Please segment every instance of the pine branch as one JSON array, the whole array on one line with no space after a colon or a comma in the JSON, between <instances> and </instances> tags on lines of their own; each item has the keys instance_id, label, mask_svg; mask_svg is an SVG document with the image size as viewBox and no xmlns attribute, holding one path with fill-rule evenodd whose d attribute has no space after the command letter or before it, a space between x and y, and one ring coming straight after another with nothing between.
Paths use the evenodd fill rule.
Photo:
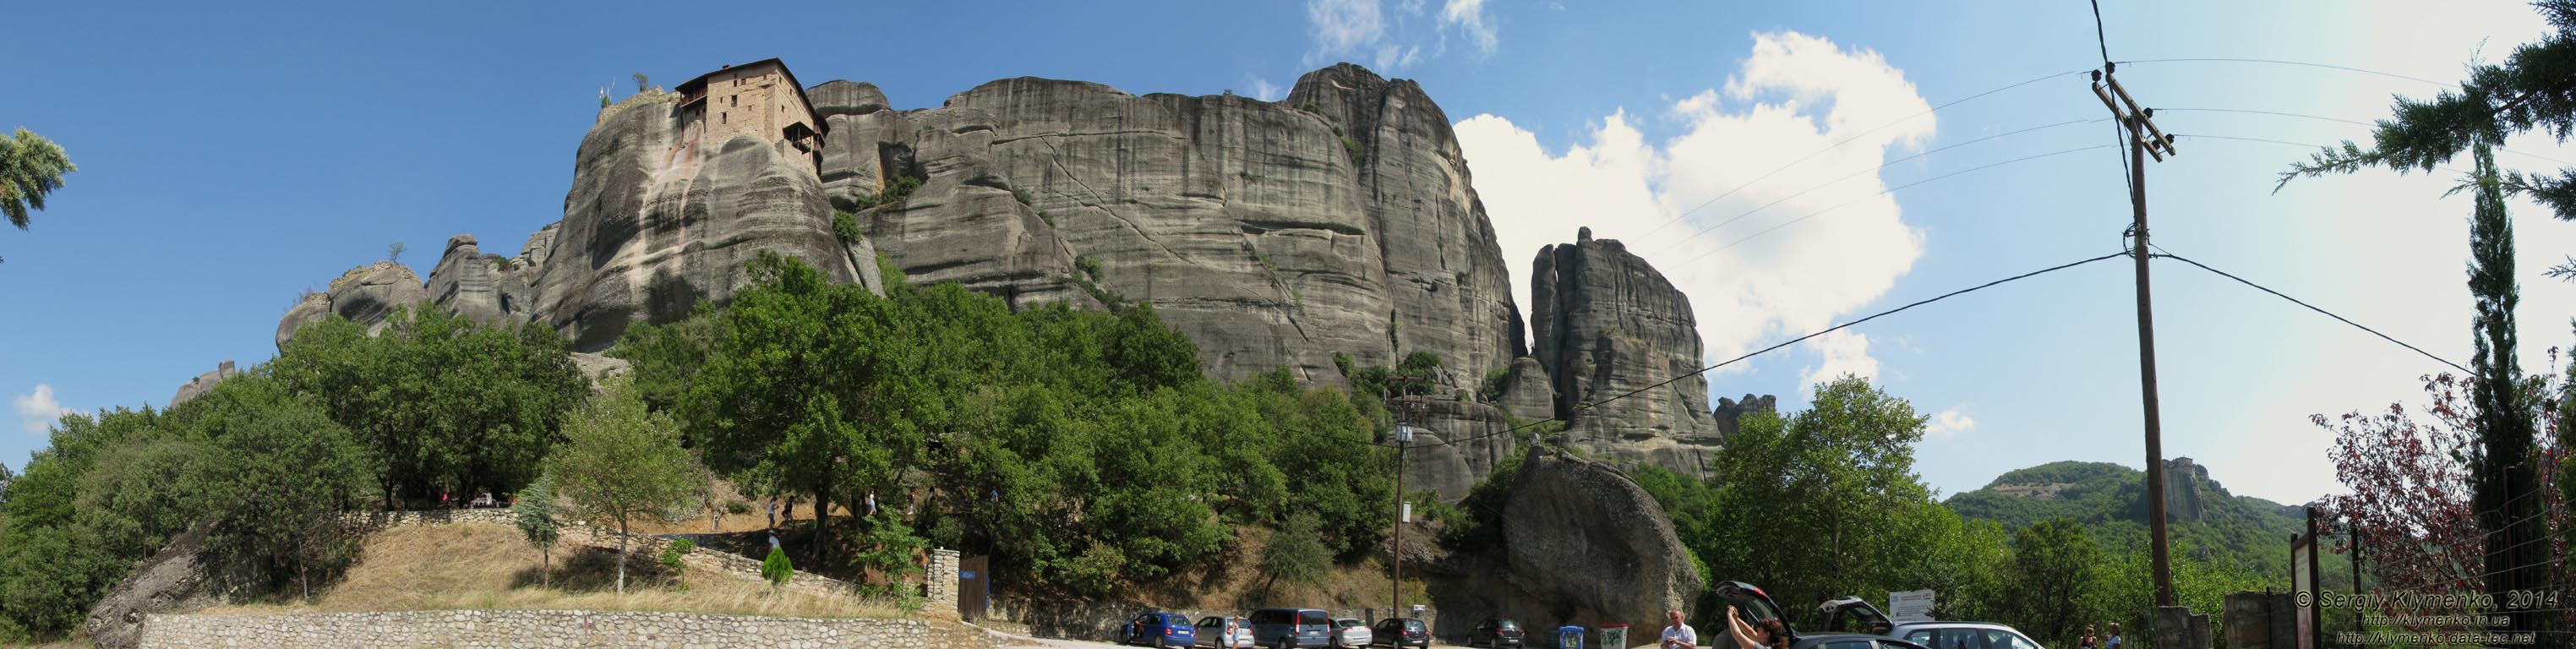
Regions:
<instances>
[{"instance_id":1,"label":"pine branch","mask_svg":"<svg viewBox=\"0 0 2576 649\"><path fill-rule=\"evenodd\" d=\"M2293 163L2290 170L2280 173L2274 192L2279 192L2289 181L2304 177L2315 177L2330 174L2351 174L2363 168L2384 164L2385 157L2375 150L2365 151L2351 141L2342 142L2340 150L2327 146L2311 156L2309 162Z\"/></svg>"}]
</instances>

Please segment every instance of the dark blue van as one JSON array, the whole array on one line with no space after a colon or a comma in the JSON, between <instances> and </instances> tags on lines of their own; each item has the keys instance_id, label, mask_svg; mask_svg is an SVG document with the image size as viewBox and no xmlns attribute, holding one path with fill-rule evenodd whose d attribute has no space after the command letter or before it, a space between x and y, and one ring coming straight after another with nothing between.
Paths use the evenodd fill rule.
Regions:
<instances>
[{"instance_id":1,"label":"dark blue van","mask_svg":"<svg viewBox=\"0 0 2576 649\"><path fill-rule=\"evenodd\" d=\"M1249 618L1253 631L1254 642L1257 647L1273 649L1318 648L1330 646L1335 628L1329 612L1320 609L1272 608L1254 611Z\"/></svg>"}]
</instances>

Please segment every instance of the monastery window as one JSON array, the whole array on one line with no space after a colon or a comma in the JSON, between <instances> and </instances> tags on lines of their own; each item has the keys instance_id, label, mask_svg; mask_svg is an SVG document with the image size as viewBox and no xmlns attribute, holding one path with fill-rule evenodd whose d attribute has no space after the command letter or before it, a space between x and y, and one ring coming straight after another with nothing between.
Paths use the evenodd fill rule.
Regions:
<instances>
[{"instance_id":1,"label":"monastery window","mask_svg":"<svg viewBox=\"0 0 2576 649\"><path fill-rule=\"evenodd\" d=\"M738 106L739 95L729 96L729 105L734 106Z\"/></svg>"}]
</instances>

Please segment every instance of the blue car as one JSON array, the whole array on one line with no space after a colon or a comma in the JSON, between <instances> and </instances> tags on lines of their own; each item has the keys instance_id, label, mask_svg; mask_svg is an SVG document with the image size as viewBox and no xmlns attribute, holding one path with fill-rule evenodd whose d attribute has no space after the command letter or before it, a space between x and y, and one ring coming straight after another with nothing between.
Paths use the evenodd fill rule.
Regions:
<instances>
[{"instance_id":1,"label":"blue car","mask_svg":"<svg viewBox=\"0 0 2576 649\"><path fill-rule=\"evenodd\" d=\"M1156 612L1139 615L1124 626L1119 634L1119 644L1157 647L1192 647L1195 643L1195 629L1190 619L1181 614Z\"/></svg>"}]
</instances>

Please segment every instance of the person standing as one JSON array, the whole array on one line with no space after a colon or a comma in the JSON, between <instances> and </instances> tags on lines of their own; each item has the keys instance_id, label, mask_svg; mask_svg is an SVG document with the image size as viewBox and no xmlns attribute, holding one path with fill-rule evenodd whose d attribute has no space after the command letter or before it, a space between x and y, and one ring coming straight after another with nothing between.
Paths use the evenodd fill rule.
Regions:
<instances>
[{"instance_id":1,"label":"person standing","mask_svg":"<svg viewBox=\"0 0 2576 649\"><path fill-rule=\"evenodd\" d=\"M2088 625L2081 636L2077 644L2078 649L2100 649L2097 640L2097 635L2095 627Z\"/></svg>"},{"instance_id":2,"label":"person standing","mask_svg":"<svg viewBox=\"0 0 2576 649\"><path fill-rule=\"evenodd\" d=\"M2103 649L2123 649L2123 640L2121 636L2121 628L2119 624L2115 622L2108 624L2108 636Z\"/></svg>"},{"instance_id":3,"label":"person standing","mask_svg":"<svg viewBox=\"0 0 2576 649\"><path fill-rule=\"evenodd\" d=\"M777 524L777 517L779 505L777 497L773 496L768 503L768 511L769 527L774 529Z\"/></svg>"},{"instance_id":4,"label":"person standing","mask_svg":"<svg viewBox=\"0 0 2576 649\"><path fill-rule=\"evenodd\" d=\"M1695 631L1685 623L1682 613L1675 608L1667 612L1668 626L1662 631L1659 645L1660 649L1699 649Z\"/></svg>"}]
</instances>

